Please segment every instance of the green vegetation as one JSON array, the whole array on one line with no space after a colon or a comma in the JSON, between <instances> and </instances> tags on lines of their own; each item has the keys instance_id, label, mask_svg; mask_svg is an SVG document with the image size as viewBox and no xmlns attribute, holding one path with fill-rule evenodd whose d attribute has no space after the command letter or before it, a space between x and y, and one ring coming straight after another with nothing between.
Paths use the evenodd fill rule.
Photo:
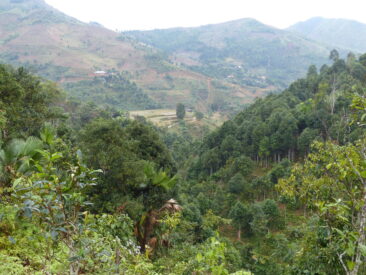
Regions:
<instances>
[{"instance_id":1,"label":"green vegetation","mask_svg":"<svg viewBox=\"0 0 366 275\"><path fill-rule=\"evenodd\" d=\"M176 107L176 117L180 120L184 119L186 111L185 112L185 108L184 104L180 103L178 103Z\"/></svg>"},{"instance_id":2,"label":"green vegetation","mask_svg":"<svg viewBox=\"0 0 366 275\"><path fill-rule=\"evenodd\" d=\"M234 112L251 98L286 85L312 63L316 64L326 55L323 47L294 35L265 26L254 20L243 20L197 28L128 33L135 36L146 35L144 41L167 51L162 53L126 36L113 33L95 24L83 24L49 8L43 0L9 0L0 3L1 14L8 19L0 38L1 58L16 64L25 64L62 83L69 93L68 97L55 83L41 79L22 67L16 69L7 65L0 65L0 274L179 274L249 275L336 274L359 275L366 273L366 139L365 135L366 107L366 54L358 56L350 52L344 61L337 50L330 51L328 65L310 66L305 77L294 82L281 93L259 98L218 127L224 116L217 112ZM38 45L25 28L41 34L54 33L52 37L37 36L43 47ZM181 64L210 77L180 68ZM16 47L17 43L28 46L26 50ZM105 67L106 72L92 73ZM144 115L156 123L150 124Z\"/></svg>"},{"instance_id":3,"label":"green vegetation","mask_svg":"<svg viewBox=\"0 0 366 275\"><path fill-rule=\"evenodd\" d=\"M159 104L155 102L133 82L129 80L121 74L114 74L104 77L95 77L91 80L85 80L74 83L69 83L65 84L65 89L67 89L72 96L79 100L81 100L93 102L101 106L107 106L122 110L150 109L159 108Z\"/></svg>"},{"instance_id":4,"label":"green vegetation","mask_svg":"<svg viewBox=\"0 0 366 275\"><path fill-rule=\"evenodd\" d=\"M5 0L0 2L0 10L3 20L0 20L0 62L25 67L35 73L50 80L57 81L65 90L67 94L81 101L90 101L105 107L115 108L119 110L142 110L160 108L175 108L177 102L181 102L188 107L193 108L205 113L209 113L211 104L217 101L217 95L224 94L227 99L225 103L220 106L220 111L230 112L242 104L250 101L256 96L265 94L269 89L250 89L222 81L216 86L209 84L211 79L204 75L182 67L170 61L167 54L96 24L89 24L83 23L56 10L48 5L42 0L15 1ZM103 71L103 74L96 74L97 71Z\"/></svg>"},{"instance_id":5,"label":"green vegetation","mask_svg":"<svg viewBox=\"0 0 366 275\"><path fill-rule=\"evenodd\" d=\"M42 81L22 68L16 70L2 65L0 73L1 120L0 181L0 271L9 274L179 274L194 272L218 274L249 274L240 265L239 253L231 243L218 235L218 224L229 222L208 212L199 225L185 218L182 206L172 197L178 197L183 180L176 175L176 164L162 138L170 145L182 144L183 138L165 133L142 120L130 120L115 110L103 110L91 104L84 104L66 100L54 84ZM195 226L201 226L208 234L198 242L193 237ZM182 150L173 155L177 161L187 153Z\"/></svg>"},{"instance_id":6,"label":"green vegetation","mask_svg":"<svg viewBox=\"0 0 366 275\"><path fill-rule=\"evenodd\" d=\"M223 232L236 242L248 269L257 274L365 274L365 211L364 146L365 94L366 80L364 72L364 54L357 60L351 53L346 61L339 58L337 51L332 51L330 57L334 63L330 66L323 66L318 73L314 65L310 67L306 77L295 82L281 94L260 99L207 136L196 148L187 172L193 186L187 193L195 198L201 213L211 209L214 214L224 218L229 217L236 233L227 228Z\"/></svg>"},{"instance_id":7,"label":"green vegetation","mask_svg":"<svg viewBox=\"0 0 366 275\"><path fill-rule=\"evenodd\" d=\"M185 65L186 67L214 78L223 79L239 85L260 88L275 86L276 90L284 88L292 81L301 76L309 65L313 64L322 65L326 60L327 48L314 42L309 41L291 33L267 26L253 19L243 19L230 22L193 28L180 28L146 31L132 31L124 34L158 48L169 54L172 61L176 63Z\"/></svg>"},{"instance_id":8,"label":"green vegetation","mask_svg":"<svg viewBox=\"0 0 366 275\"><path fill-rule=\"evenodd\" d=\"M276 95L271 95L263 99L259 99L252 105L240 113L232 120L225 122L223 126L207 136L200 150L200 156L192 170L192 175L207 175L217 171L226 165L227 161L232 161L243 154L251 158L258 163L265 166L271 161L280 162L284 157L292 161L305 157L309 151L310 144L315 140L326 140L331 139L341 144L357 140L363 132L355 125L350 125L350 113L349 106L355 93L362 93L364 82L364 74L358 74L356 69L363 65L355 60L347 63L343 60L335 58L333 65L329 67L324 65L318 73L315 67L311 66L305 79L300 79L292 84L283 93ZM206 159L211 161L206 163Z\"/></svg>"},{"instance_id":9,"label":"green vegetation","mask_svg":"<svg viewBox=\"0 0 366 275\"><path fill-rule=\"evenodd\" d=\"M169 131L149 123L144 117L136 115L133 120L119 109L134 106L147 109L153 102L126 76L117 73L92 79L96 90L103 84L111 93L123 90L120 101L111 104L102 97L94 98L80 82L69 86L75 93L73 98L67 98L54 83L40 79L23 68L15 69L4 64L0 67L0 273L13 274L235 274L282 274L336 274L359 275L366 273L366 144L364 127L366 119L366 55L356 56L350 53L344 61L334 49L330 55L331 65L323 65L319 71L314 65L309 67L306 77L296 81L280 94L272 94L263 99L259 99L213 131L201 127L199 135L193 136L186 115L193 119L193 112L180 103L176 110L176 126L179 131ZM211 108L217 110L224 108L219 96L211 104ZM209 80L208 89L222 89L219 82ZM100 104L78 102L75 97L85 101L89 98ZM205 120L198 110L195 115L197 119Z\"/></svg>"}]
</instances>

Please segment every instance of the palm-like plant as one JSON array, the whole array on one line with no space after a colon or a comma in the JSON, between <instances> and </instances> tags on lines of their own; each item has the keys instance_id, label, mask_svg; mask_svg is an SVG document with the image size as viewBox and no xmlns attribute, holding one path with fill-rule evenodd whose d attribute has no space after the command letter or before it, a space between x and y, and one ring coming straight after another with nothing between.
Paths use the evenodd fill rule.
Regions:
<instances>
[{"instance_id":1,"label":"palm-like plant","mask_svg":"<svg viewBox=\"0 0 366 275\"><path fill-rule=\"evenodd\" d=\"M35 137L29 137L25 140L21 139L14 139L12 140L0 150L0 186L4 187L8 186L11 180L19 176L19 174L25 174L30 170L31 164L32 159L36 157L40 150L43 146L43 142Z\"/></svg>"},{"instance_id":2,"label":"palm-like plant","mask_svg":"<svg viewBox=\"0 0 366 275\"><path fill-rule=\"evenodd\" d=\"M175 209L173 212L179 211L182 209L175 200L166 201L163 207L159 209L162 203L164 203L164 198L177 182L177 177L170 177L164 170L156 170L153 164L148 162L144 168L145 181L139 187L144 193L143 200L146 212L137 223L135 227L135 233L142 252L145 252L146 246L152 238L153 233L155 228L158 223L159 214L173 207Z\"/></svg>"}]
</instances>

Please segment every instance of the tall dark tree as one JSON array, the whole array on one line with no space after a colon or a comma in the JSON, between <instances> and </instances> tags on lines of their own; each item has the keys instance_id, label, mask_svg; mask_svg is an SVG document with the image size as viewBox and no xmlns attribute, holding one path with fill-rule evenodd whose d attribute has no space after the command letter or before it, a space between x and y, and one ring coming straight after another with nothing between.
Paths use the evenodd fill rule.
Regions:
<instances>
[{"instance_id":1,"label":"tall dark tree","mask_svg":"<svg viewBox=\"0 0 366 275\"><path fill-rule=\"evenodd\" d=\"M330 52L329 59L330 59L335 62L339 59L339 52L335 49L334 49Z\"/></svg>"},{"instance_id":2,"label":"tall dark tree","mask_svg":"<svg viewBox=\"0 0 366 275\"><path fill-rule=\"evenodd\" d=\"M177 118L181 120L184 119L185 115L185 108L184 104L180 103L178 103L176 107L176 114Z\"/></svg>"},{"instance_id":3,"label":"tall dark tree","mask_svg":"<svg viewBox=\"0 0 366 275\"><path fill-rule=\"evenodd\" d=\"M244 205L240 202L238 201L231 209L229 215L229 216L232 220L233 224L237 229L237 239L241 241L241 230L243 229L247 231L251 230L250 229L250 223L252 219L252 216L249 209Z\"/></svg>"}]
</instances>

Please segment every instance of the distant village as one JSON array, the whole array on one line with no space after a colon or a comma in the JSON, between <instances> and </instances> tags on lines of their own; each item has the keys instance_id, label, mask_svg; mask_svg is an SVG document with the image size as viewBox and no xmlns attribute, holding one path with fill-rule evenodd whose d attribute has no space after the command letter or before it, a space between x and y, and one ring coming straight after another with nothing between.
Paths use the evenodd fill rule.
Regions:
<instances>
[{"instance_id":1,"label":"distant village","mask_svg":"<svg viewBox=\"0 0 366 275\"><path fill-rule=\"evenodd\" d=\"M109 74L108 72L101 70L97 70L99 71L96 71L91 75L95 77L99 77L108 76Z\"/></svg>"}]
</instances>

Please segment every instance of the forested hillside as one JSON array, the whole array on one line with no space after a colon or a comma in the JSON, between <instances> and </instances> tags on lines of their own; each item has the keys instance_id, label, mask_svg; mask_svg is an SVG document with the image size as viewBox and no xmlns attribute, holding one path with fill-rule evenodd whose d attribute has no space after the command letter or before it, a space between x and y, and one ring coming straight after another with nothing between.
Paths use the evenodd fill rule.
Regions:
<instances>
[{"instance_id":1,"label":"forested hillside","mask_svg":"<svg viewBox=\"0 0 366 275\"><path fill-rule=\"evenodd\" d=\"M174 147L181 141L180 137L166 133L141 120L131 121L118 111L111 109L100 109L94 105L65 99L64 93L52 82L45 82L21 68L17 69L2 64L0 68L1 127L0 180L0 274L177 274L196 272L233 272L240 269L239 258L234 249L235 266L230 255L229 243L211 231L210 216L206 217L208 225L198 224L185 218L182 205L173 199L178 197L179 190L184 185L182 179L176 175L179 154L172 154L167 145ZM194 232L197 226L203 226L208 233L203 239L197 241Z\"/></svg>"},{"instance_id":2,"label":"forested hillside","mask_svg":"<svg viewBox=\"0 0 366 275\"><path fill-rule=\"evenodd\" d=\"M365 165L366 55L356 57L350 53L346 60L340 59L337 51L333 50L330 55L332 64L320 67L310 66L306 77L295 81L283 93L260 99L200 141L192 139L187 132L175 134L154 126L141 117L132 120L116 109L104 108L70 99L55 84L36 77L23 68L16 69L5 65L0 65L0 117L1 139L0 162L0 274L257 274L365 274L366 184Z\"/></svg>"},{"instance_id":3,"label":"forested hillside","mask_svg":"<svg viewBox=\"0 0 366 275\"><path fill-rule=\"evenodd\" d=\"M349 106L352 101L352 95L363 92L365 81L365 67L362 63L366 57L361 55L359 63L351 52L346 60L340 59L337 51L333 50L330 55L334 62L331 66L323 65L318 72L315 66L309 66L306 78L295 81L282 94L270 95L262 99L257 99L255 103L237 115L233 120L225 122L223 126L207 136L201 148L202 154L199 163L206 173L213 172L224 166L227 160L231 157L244 154L254 160L265 165L272 161L280 162L284 158L291 160L297 160L303 158L309 151L309 145L315 140L333 140L339 144L344 144L348 142L357 140L363 131L355 125L350 125L350 110ZM205 163L204 159L209 159L211 164Z\"/></svg>"},{"instance_id":4,"label":"forested hillside","mask_svg":"<svg viewBox=\"0 0 366 275\"><path fill-rule=\"evenodd\" d=\"M365 157L364 122L365 116L366 58L363 54L358 60L353 54L349 54L347 60L340 59L337 51L333 50L330 56L334 63L330 66L323 65L318 72L315 66L310 66L306 78L297 80L281 94L268 96L257 101L221 127L207 136L196 150L187 174L194 187L189 191L195 198L202 212L212 209L214 214L232 219L232 226L237 229L237 238L246 237L239 244L245 266L255 274L362 274L366 272L364 262L365 252L366 190L364 169ZM228 234L227 227L222 233Z\"/></svg>"},{"instance_id":5,"label":"forested hillside","mask_svg":"<svg viewBox=\"0 0 366 275\"><path fill-rule=\"evenodd\" d=\"M125 34L143 42L158 48L169 54L172 61L209 76L225 80L245 86L262 87L274 86L275 90L280 90L299 77L303 75L309 65L314 64L321 65L325 63L328 51L327 47L294 34L265 25L253 19L248 18L224 23L191 28L179 28L145 31L132 31Z\"/></svg>"}]
</instances>

